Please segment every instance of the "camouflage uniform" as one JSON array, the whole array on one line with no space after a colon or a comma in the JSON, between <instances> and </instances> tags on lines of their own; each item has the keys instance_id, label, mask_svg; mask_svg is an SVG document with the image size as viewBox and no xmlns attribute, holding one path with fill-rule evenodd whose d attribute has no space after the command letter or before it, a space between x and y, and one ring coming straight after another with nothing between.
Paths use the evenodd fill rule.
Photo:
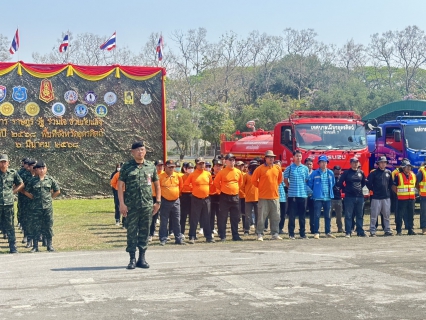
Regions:
<instances>
[{"instance_id":1,"label":"camouflage uniform","mask_svg":"<svg viewBox=\"0 0 426 320\"><path fill-rule=\"evenodd\" d=\"M29 204L31 200L19 191L18 196L18 220L20 223L25 237L26 236L30 236L30 233L28 228L29 218L30 213L29 212ZM22 172L22 168L18 173L22 179L25 185L25 187L28 183L33 177L31 173L31 172L24 168Z\"/></svg>"},{"instance_id":2,"label":"camouflage uniform","mask_svg":"<svg viewBox=\"0 0 426 320\"><path fill-rule=\"evenodd\" d=\"M4 173L0 170L0 224L8 238L9 244L14 245L16 241L14 226L14 203L13 186L19 186L23 182L21 178L15 170L11 169L6 169L8 170Z\"/></svg>"},{"instance_id":3,"label":"camouflage uniform","mask_svg":"<svg viewBox=\"0 0 426 320\"><path fill-rule=\"evenodd\" d=\"M41 234L46 238L48 242L52 240L53 234L53 211L51 191L55 192L59 190L59 186L56 180L47 174L42 181L38 176L32 178L25 187L25 190L33 195L33 199L29 203L28 208L30 213L28 216L28 225L30 237L34 240L39 239Z\"/></svg>"},{"instance_id":4,"label":"camouflage uniform","mask_svg":"<svg viewBox=\"0 0 426 320\"><path fill-rule=\"evenodd\" d=\"M123 165L120 172L119 180L125 183L124 202L128 209L127 217L126 221L127 225L127 252L135 252L137 247L141 253L147 250L149 230L152 218L153 204L151 183L158 180L158 175L155 167L153 163L146 160L139 167L135 160L131 160Z\"/></svg>"}]
</instances>

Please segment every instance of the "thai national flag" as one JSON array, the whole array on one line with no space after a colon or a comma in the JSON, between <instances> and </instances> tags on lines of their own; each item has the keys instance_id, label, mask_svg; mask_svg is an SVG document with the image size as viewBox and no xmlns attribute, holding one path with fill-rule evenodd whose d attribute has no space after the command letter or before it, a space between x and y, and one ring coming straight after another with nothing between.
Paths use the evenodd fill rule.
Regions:
<instances>
[{"instance_id":1,"label":"thai national flag","mask_svg":"<svg viewBox=\"0 0 426 320\"><path fill-rule=\"evenodd\" d=\"M69 39L67 33L64 37L62 42L59 48L59 52L61 52L61 53L66 51L69 44Z\"/></svg>"},{"instance_id":2,"label":"thai national flag","mask_svg":"<svg viewBox=\"0 0 426 320\"><path fill-rule=\"evenodd\" d=\"M100 46L101 51L102 50L107 49L109 51L115 48L116 46L116 32L114 32L114 34L104 43Z\"/></svg>"},{"instance_id":3,"label":"thai national flag","mask_svg":"<svg viewBox=\"0 0 426 320\"><path fill-rule=\"evenodd\" d=\"M14 37L9 50L10 53L13 54L18 51L19 47L19 36L18 29L17 29Z\"/></svg>"},{"instance_id":4,"label":"thai national flag","mask_svg":"<svg viewBox=\"0 0 426 320\"><path fill-rule=\"evenodd\" d=\"M163 57L162 52L163 44L163 40L162 35L161 35L158 41L157 47L156 50L158 54L158 60L161 61Z\"/></svg>"}]
</instances>

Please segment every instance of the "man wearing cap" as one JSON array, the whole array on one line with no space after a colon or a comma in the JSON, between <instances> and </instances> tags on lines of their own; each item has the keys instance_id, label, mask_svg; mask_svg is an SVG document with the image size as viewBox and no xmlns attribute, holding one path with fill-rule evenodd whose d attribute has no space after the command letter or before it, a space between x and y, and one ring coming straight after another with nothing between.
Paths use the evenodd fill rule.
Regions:
<instances>
[{"instance_id":1,"label":"man wearing cap","mask_svg":"<svg viewBox=\"0 0 426 320\"><path fill-rule=\"evenodd\" d=\"M411 163L407 160L401 162L402 172L396 175L394 180L394 184L392 188L397 195L397 199L396 226L397 235L402 235L402 221L405 215L405 226L408 231L408 235L416 235L414 228L414 215L415 197L416 175L411 171L412 167Z\"/></svg>"},{"instance_id":2,"label":"man wearing cap","mask_svg":"<svg viewBox=\"0 0 426 320\"><path fill-rule=\"evenodd\" d=\"M420 227L422 230L422 234L426 236L426 167L426 163L425 161L419 169L416 177L417 183L417 187L419 191L420 197Z\"/></svg>"},{"instance_id":3,"label":"man wearing cap","mask_svg":"<svg viewBox=\"0 0 426 320\"><path fill-rule=\"evenodd\" d=\"M20 192L16 195L18 195L17 212L18 227L21 229L22 229L21 218L20 202L23 200L21 199L26 197L21 193ZM26 171L27 171L26 167L28 159L28 158L24 157L26 158L22 158L21 163L21 167L18 171L19 176L22 178L22 174ZM26 243L27 240L24 235L23 243Z\"/></svg>"},{"instance_id":4,"label":"man wearing cap","mask_svg":"<svg viewBox=\"0 0 426 320\"><path fill-rule=\"evenodd\" d=\"M168 238L168 230L167 223L172 219L171 226L172 226L176 244L185 244L182 238L180 230L180 202L179 197L183 184L182 178L175 172L176 163L172 160L167 160L165 166L165 170L159 176L159 181L161 190L162 204L160 208L160 224L159 237L161 245L165 245Z\"/></svg>"},{"instance_id":5,"label":"man wearing cap","mask_svg":"<svg viewBox=\"0 0 426 320\"><path fill-rule=\"evenodd\" d=\"M239 199L239 190L243 182L243 173L235 167L235 157L231 152L225 156L225 161L226 167L217 174L214 181L216 188L220 190L220 207L218 223L218 233L222 241L226 241L226 226L229 212L231 225L232 239L234 241L242 241L242 239L239 235L238 230L238 225L240 216Z\"/></svg>"},{"instance_id":6,"label":"man wearing cap","mask_svg":"<svg viewBox=\"0 0 426 320\"><path fill-rule=\"evenodd\" d=\"M255 227L258 220L258 207L259 193L258 188L253 185L252 180L252 175L255 170L259 165L257 161L253 160L249 162L248 171L243 178L243 184L241 188L244 190L245 198L245 210L244 231L244 235L247 236L249 235L250 227L254 223ZM254 212L255 218L254 222L252 221L252 212Z\"/></svg>"},{"instance_id":7,"label":"man wearing cap","mask_svg":"<svg viewBox=\"0 0 426 320\"><path fill-rule=\"evenodd\" d=\"M9 157L5 154L0 154L0 159L0 224L8 238L10 253L17 253L16 244L16 240L14 226L14 195L24 187L24 184L21 178L15 170L9 168Z\"/></svg>"},{"instance_id":8,"label":"man wearing cap","mask_svg":"<svg viewBox=\"0 0 426 320\"><path fill-rule=\"evenodd\" d=\"M257 187L259 191L258 210L258 219L256 229L258 240L263 242L263 234L265 219L268 218L270 222L270 227L272 236L270 240L279 240L283 239L279 235L280 210L278 189L279 185L283 180L281 168L280 166L273 164L276 156L271 149L265 152L265 163L255 169L251 178L253 186Z\"/></svg>"},{"instance_id":9,"label":"man wearing cap","mask_svg":"<svg viewBox=\"0 0 426 320\"><path fill-rule=\"evenodd\" d=\"M185 182L185 186L190 186L192 190L190 223L189 238L189 243L194 245L196 238L196 231L199 221L203 227L203 232L207 242L214 243L212 232L210 225L210 199L209 195L210 191L210 187L213 183L211 175L208 171L205 171L205 162L204 158L200 157L195 160L196 166L196 170L188 176Z\"/></svg>"},{"instance_id":10,"label":"man wearing cap","mask_svg":"<svg viewBox=\"0 0 426 320\"><path fill-rule=\"evenodd\" d=\"M149 264L145 261L145 254L148 244L149 228L151 223L152 215L158 213L161 203L161 189L159 184L157 171L153 163L145 160L146 150L143 141L139 141L132 144L131 151L133 159L125 163L121 168L118 186L118 192L121 214L127 218L127 246L126 250L130 256L130 261L127 267L129 269L135 269L135 267L145 268L149 268ZM154 183L156 195L155 203L153 203L151 184ZM136 247L139 251L139 257L137 263L135 257Z\"/></svg>"},{"instance_id":11,"label":"man wearing cap","mask_svg":"<svg viewBox=\"0 0 426 320\"><path fill-rule=\"evenodd\" d=\"M335 180L335 183L333 187L333 193L334 197L331 200L331 212L335 211L336 219L336 223L338 231L336 232L341 233L343 232L342 217L342 211L343 207L341 190L337 185L337 183L341 175L341 167L337 165L333 167L333 172Z\"/></svg>"},{"instance_id":12,"label":"man wearing cap","mask_svg":"<svg viewBox=\"0 0 426 320\"><path fill-rule=\"evenodd\" d=\"M181 205L181 217L180 221L181 233L184 237L186 226L187 217L191 215L191 207L192 189L190 185L185 185L186 180L190 174L194 172L194 164L191 162L185 162L183 166L184 173L182 177L183 183L184 184L181 193L180 201Z\"/></svg>"},{"instance_id":13,"label":"man wearing cap","mask_svg":"<svg viewBox=\"0 0 426 320\"><path fill-rule=\"evenodd\" d=\"M239 191L240 205L240 211L242 219L242 224L244 229L245 221L245 197L244 188L240 187ZM244 162L242 161L236 161L235 166L238 170L240 170L244 177L246 174L243 170L244 166Z\"/></svg>"},{"instance_id":14,"label":"man wearing cap","mask_svg":"<svg viewBox=\"0 0 426 320\"><path fill-rule=\"evenodd\" d=\"M60 189L58 183L54 178L47 174L47 169L46 164L42 161L38 161L34 166L35 176L26 184L24 193L31 201L30 205L31 209L30 219L31 223L31 228L30 232L33 243L33 248L30 252L39 252L38 243L40 235L43 235L47 243L47 250L51 252L55 250L52 245L53 231L53 207L52 200L60 194Z\"/></svg>"},{"instance_id":15,"label":"man wearing cap","mask_svg":"<svg viewBox=\"0 0 426 320\"><path fill-rule=\"evenodd\" d=\"M341 176L337 184L338 187L345 192L344 204L345 208L345 237L350 239L352 230L352 216L355 215L356 219L356 229L358 237L368 237L363 228L363 211L364 201L363 188L366 184L366 178L362 170L358 169L359 163L358 158L354 157L350 159L350 164L351 168L345 171Z\"/></svg>"},{"instance_id":16,"label":"man wearing cap","mask_svg":"<svg viewBox=\"0 0 426 320\"><path fill-rule=\"evenodd\" d=\"M153 240L152 239L155 234L156 224L158 219L159 211L152 217L150 228L150 230L149 239L148 237L149 242ZM158 160L154 162L157 172L158 177L160 174L164 172L164 164L163 160ZM156 200L156 192L155 187L153 182L151 186L152 187L152 191L153 201L155 204Z\"/></svg>"},{"instance_id":17,"label":"man wearing cap","mask_svg":"<svg viewBox=\"0 0 426 320\"><path fill-rule=\"evenodd\" d=\"M24 236L23 243L27 242L26 248L32 248L32 241L30 233L31 226L30 225L30 216L31 212L30 203L30 199L23 194L24 189L20 189L22 190L18 194L18 198L19 210L21 225ZM27 159L24 162L24 171L20 170L18 173L22 179L25 185L27 185L29 181L33 178L34 174L34 170L33 168L37 161L33 159Z\"/></svg>"},{"instance_id":18,"label":"man wearing cap","mask_svg":"<svg viewBox=\"0 0 426 320\"><path fill-rule=\"evenodd\" d=\"M325 235L330 238L336 238L331 232L331 216L330 212L331 206L331 201L334 197L333 189L335 182L334 173L326 167L329 161L326 155L322 155L318 157L318 162L319 168L313 171L309 177L308 185L312 191L312 198L314 202L314 239L320 239L319 229L319 225L321 213L321 210L323 210L325 226Z\"/></svg>"},{"instance_id":19,"label":"man wearing cap","mask_svg":"<svg viewBox=\"0 0 426 320\"><path fill-rule=\"evenodd\" d=\"M393 185L393 181L391 171L386 168L388 161L386 156L382 156L376 161L378 168L373 170L372 170L367 178L366 185L373 193L371 197L370 228L370 236L375 237L376 235L376 222L380 213L382 213L382 217L384 225L385 236L392 236L393 234L391 230L390 225L391 190Z\"/></svg>"},{"instance_id":20,"label":"man wearing cap","mask_svg":"<svg viewBox=\"0 0 426 320\"><path fill-rule=\"evenodd\" d=\"M210 185L210 191L209 193L211 206L210 215L210 226L214 234L218 232L215 229L215 220L220 218L219 217L219 208L220 190L216 188L217 187L214 184ZM213 162L212 180L214 181L215 178L219 171L223 169L223 164L221 160L219 159L214 159Z\"/></svg>"}]
</instances>

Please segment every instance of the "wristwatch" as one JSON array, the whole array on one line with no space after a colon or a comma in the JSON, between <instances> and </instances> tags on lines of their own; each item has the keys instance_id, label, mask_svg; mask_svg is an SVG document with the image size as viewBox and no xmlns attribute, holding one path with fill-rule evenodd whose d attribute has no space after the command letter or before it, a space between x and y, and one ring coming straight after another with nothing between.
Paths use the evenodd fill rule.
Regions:
<instances>
[{"instance_id":1,"label":"wristwatch","mask_svg":"<svg viewBox=\"0 0 426 320\"><path fill-rule=\"evenodd\" d=\"M157 201L154 203L161 205L161 201Z\"/></svg>"}]
</instances>

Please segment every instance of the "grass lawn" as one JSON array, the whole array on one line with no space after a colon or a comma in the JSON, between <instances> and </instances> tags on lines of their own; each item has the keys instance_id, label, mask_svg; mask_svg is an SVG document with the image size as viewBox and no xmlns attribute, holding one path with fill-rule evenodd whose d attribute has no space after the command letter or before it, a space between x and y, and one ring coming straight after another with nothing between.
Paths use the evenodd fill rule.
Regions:
<instances>
[{"instance_id":1,"label":"grass lawn","mask_svg":"<svg viewBox=\"0 0 426 320\"><path fill-rule=\"evenodd\" d=\"M125 250L126 244L126 230L115 225L113 198L108 199L78 199L54 200L54 231L53 246L58 251L99 250L118 249ZM21 243L23 235L19 229L15 227L18 251L23 253L31 251ZM8 253L9 249L7 241L0 234L0 254ZM256 241L256 237L252 228L249 236L242 236L243 232L240 227L240 234L245 241ZM369 231L369 207L367 205L364 220L364 230ZM417 232L419 227L419 213L417 204L414 224ZM337 231L335 217L332 218L332 233ZM227 239L232 239L229 222L228 221ZM320 220L320 231L324 231L324 221L322 217ZM158 237L154 237L154 241L150 245L159 246ZM205 244L205 237L200 235L198 243ZM394 216L392 213L391 218L391 228L395 229L394 220ZM306 229L309 230L309 218L306 221ZM46 250L40 243L39 247L42 252ZM287 231L288 220L286 221L284 231ZM379 227L378 236L382 235L381 227ZM298 223L296 220L296 233L298 233ZM343 237L345 234L335 234L339 237ZM269 231L264 238L269 239ZM288 235L283 235L283 238L288 239ZM174 243L173 238L170 243ZM158 225L156 231L158 234ZM187 233L189 228L187 225Z\"/></svg>"}]
</instances>

